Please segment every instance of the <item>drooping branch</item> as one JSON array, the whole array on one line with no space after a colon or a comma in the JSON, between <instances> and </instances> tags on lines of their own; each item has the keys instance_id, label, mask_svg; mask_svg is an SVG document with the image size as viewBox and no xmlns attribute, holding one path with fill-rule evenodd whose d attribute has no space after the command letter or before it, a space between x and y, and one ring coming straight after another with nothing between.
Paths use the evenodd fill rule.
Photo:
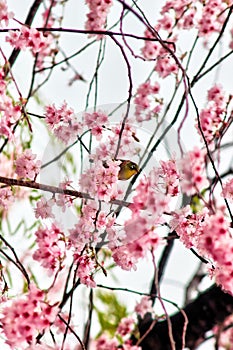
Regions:
<instances>
[{"instance_id":1,"label":"drooping branch","mask_svg":"<svg viewBox=\"0 0 233 350\"><path fill-rule=\"evenodd\" d=\"M192 302L185 307L184 311L188 319L188 324L185 338L186 342L186 346L193 350L205 339L205 333L210 330L219 323L223 322L225 318L233 313L233 297L229 294L226 293L219 287L215 285L210 288L201 294ZM167 321L163 321L156 324L143 340L140 344L143 350L171 350L170 341L168 335L168 330ZM182 336L185 320L182 312L178 312L170 318L173 327L173 335L176 345L176 350L182 350ZM149 320L141 323L140 328L140 334L142 335L146 333L153 321Z\"/></svg>"}]
</instances>

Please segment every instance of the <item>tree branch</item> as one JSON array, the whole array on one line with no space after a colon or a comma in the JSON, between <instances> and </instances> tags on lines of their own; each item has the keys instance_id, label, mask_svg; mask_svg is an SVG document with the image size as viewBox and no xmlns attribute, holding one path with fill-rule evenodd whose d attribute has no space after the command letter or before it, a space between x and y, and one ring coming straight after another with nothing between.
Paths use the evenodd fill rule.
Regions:
<instances>
[{"instance_id":1,"label":"tree branch","mask_svg":"<svg viewBox=\"0 0 233 350\"><path fill-rule=\"evenodd\" d=\"M225 292L218 286L215 285L210 288L201 294L192 302L183 309L188 319L188 324L185 338L186 342L186 346L193 350L205 339L205 333L213 328L217 324L223 322L225 318L233 313L233 297ZM163 321L157 323L147 335L140 344L143 350L171 350L170 341L168 335L168 326L167 321ZM184 316L181 311L170 317L173 327L173 335L176 345L176 350L182 350L182 334L185 321ZM153 320L143 322L140 326L140 332L141 336L146 333L153 321Z\"/></svg>"}]
</instances>

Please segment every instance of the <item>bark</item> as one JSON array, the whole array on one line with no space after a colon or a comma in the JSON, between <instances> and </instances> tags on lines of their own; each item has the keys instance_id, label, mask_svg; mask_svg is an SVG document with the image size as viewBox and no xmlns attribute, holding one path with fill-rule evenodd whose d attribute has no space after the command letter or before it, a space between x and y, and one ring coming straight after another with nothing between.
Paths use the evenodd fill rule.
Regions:
<instances>
[{"instance_id":1,"label":"bark","mask_svg":"<svg viewBox=\"0 0 233 350\"><path fill-rule=\"evenodd\" d=\"M187 315L188 323L185 339L185 346L193 350L204 340L205 333L210 330L219 323L223 322L226 317L233 313L233 297L230 295L222 291L220 287L214 285L209 289L202 293L192 302L183 309ZM158 322L146 336L140 345L143 350L170 350L172 349L169 338L167 321L161 321L163 322ZM182 350L182 338L184 322L184 318L183 313L179 312L170 317L172 324L172 331L175 342L175 350ZM148 321L143 321L139 326L141 336L147 332L153 320Z\"/></svg>"}]
</instances>

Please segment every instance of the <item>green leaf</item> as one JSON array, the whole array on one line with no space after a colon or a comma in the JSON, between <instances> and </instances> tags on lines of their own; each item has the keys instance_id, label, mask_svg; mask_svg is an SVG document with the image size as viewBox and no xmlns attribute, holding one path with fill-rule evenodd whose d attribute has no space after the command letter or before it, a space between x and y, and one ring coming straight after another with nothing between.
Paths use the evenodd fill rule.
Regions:
<instances>
[{"instance_id":1,"label":"green leaf","mask_svg":"<svg viewBox=\"0 0 233 350\"><path fill-rule=\"evenodd\" d=\"M116 332L119 323L122 318L127 316L127 309L125 305L121 302L118 300L117 296L113 293L98 291L95 294L95 296L100 303L102 304L101 308L96 306L96 302L94 308L97 314L97 315L101 329L97 337L104 332L107 332L112 338Z\"/></svg>"}]
</instances>

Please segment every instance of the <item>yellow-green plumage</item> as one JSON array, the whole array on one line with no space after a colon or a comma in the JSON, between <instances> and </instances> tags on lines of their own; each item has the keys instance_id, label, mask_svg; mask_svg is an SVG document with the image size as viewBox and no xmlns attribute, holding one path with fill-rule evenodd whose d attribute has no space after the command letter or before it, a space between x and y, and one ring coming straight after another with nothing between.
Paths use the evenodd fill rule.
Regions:
<instances>
[{"instance_id":1,"label":"yellow-green plumage","mask_svg":"<svg viewBox=\"0 0 233 350\"><path fill-rule=\"evenodd\" d=\"M120 165L120 170L118 174L118 179L124 181L130 179L131 177L139 172L139 168L137 164L129 160L123 160L121 164Z\"/></svg>"}]
</instances>

